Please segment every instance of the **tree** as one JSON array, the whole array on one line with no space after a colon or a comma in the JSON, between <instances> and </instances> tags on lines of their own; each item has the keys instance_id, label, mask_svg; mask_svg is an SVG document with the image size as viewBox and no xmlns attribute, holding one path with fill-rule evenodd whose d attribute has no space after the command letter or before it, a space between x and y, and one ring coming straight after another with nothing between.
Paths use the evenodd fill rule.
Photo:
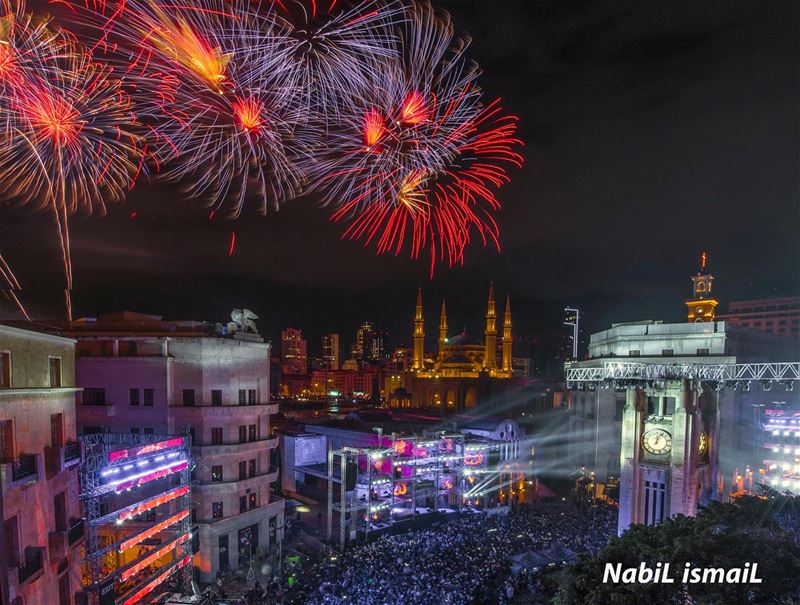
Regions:
<instances>
[{"instance_id":1,"label":"tree","mask_svg":"<svg viewBox=\"0 0 800 605\"><path fill-rule=\"evenodd\" d=\"M556 602L560 605L741 605L766 604L786 605L800 603L800 522L800 498L766 491L762 497L742 497L731 503L713 503L693 518L679 515L656 526L633 525L623 536L612 538L607 546L593 558L583 557L571 568L564 573ZM736 568L758 562L758 576L764 580L761 584L729 584L725 583L681 584L681 577L686 563L698 568ZM638 567L642 561L653 569L658 562L670 564L674 584L644 584L602 583L606 563L621 563L623 568Z\"/></svg>"}]
</instances>

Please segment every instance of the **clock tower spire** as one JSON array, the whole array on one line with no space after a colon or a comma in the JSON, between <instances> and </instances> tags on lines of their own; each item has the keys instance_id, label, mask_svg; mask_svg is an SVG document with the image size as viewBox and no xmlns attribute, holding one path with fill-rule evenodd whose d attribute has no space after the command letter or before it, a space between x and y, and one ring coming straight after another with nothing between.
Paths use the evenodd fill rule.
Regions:
<instances>
[{"instance_id":1,"label":"clock tower spire","mask_svg":"<svg viewBox=\"0 0 800 605\"><path fill-rule=\"evenodd\" d=\"M701 255L699 271L691 277L693 285L692 299L686 301L687 309L687 321L691 323L698 322L711 322L715 321L715 309L719 303L714 297L712 292L714 277L707 270L707 254L704 250Z\"/></svg>"}]
</instances>

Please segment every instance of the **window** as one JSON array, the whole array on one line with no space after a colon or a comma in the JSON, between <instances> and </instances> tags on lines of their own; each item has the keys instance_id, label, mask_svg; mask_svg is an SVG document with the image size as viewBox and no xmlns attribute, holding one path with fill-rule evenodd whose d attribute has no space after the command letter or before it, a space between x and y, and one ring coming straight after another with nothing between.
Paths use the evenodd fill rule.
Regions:
<instances>
[{"instance_id":1,"label":"window","mask_svg":"<svg viewBox=\"0 0 800 605\"><path fill-rule=\"evenodd\" d=\"M220 465L213 465L212 468L211 478L212 482L219 482L223 481L223 467Z\"/></svg>"},{"instance_id":2,"label":"window","mask_svg":"<svg viewBox=\"0 0 800 605\"><path fill-rule=\"evenodd\" d=\"M63 413L57 413L55 414L51 414L51 443L52 447L63 447L64 443L64 432Z\"/></svg>"},{"instance_id":3,"label":"window","mask_svg":"<svg viewBox=\"0 0 800 605\"><path fill-rule=\"evenodd\" d=\"M238 389L238 401L239 405L246 405L246 390L242 389Z\"/></svg>"},{"instance_id":4,"label":"window","mask_svg":"<svg viewBox=\"0 0 800 605\"><path fill-rule=\"evenodd\" d=\"M216 427L211 429L211 445L219 445L223 443L223 435L221 427Z\"/></svg>"},{"instance_id":5,"label":"window","mask_svg":"<svg viewBox=\"0 0 800 605\"><path fill-rule=\"evenodd\" d=\"M245 480L247 477L247 465L246 461L240 461L238 465L239 473L239 480Z\"/></svg>"},{"instance_id":6,"label":"window","mask_svg":"<svg viewBox=\"0 0 800 605\"><path fill-rule=\"evenodd\" d=\"M212 518L216 519L223 518L223 502L213 502L212 505ZM227 538L227 536L224 537Z\"/></svg>"},{"instance_id":7,"label":"window","mask_svg":"<svg viewBox=\"0 0 800 605\"><path fill-rule=\"evenodd\" d=\"M674 349L662 349L662 356L673 356L674 354Z\"/></svg>"},{"instance_id":8,"label":"window","mask_svg":"<svg viewBox=\"0 0 800 605\"><path fill-rule=\"evenodd\" d=\"M252 478L256 476L256 460L251 458L248 462L248 475L251 479Z\"/></svg>"},{"instance_id":9,"label":"window","mask_svg":"<svg viewBox=\"0 0 800 605\"><path fill-rule=\"evenodd\" d=\"M49 357L50 383L50 387L57 388L62 386L62 382L61 357Z\"/></svg>"},{"instance_id":10,"label":"window","mask_svg":"<svg viewBox=\"0 0 800 605\"><path fill-rule=\"evenodd\" d=\"M240 425L239 428L239 443L245 443L247 440L247 429L246 425Z\"/></svg>"},{"instance_id":11,"label":"window","mask_svg":"<svg viewBox=\"0 0 800 605\"><path fill-rule=\"evenodd\" d=\"M67 531L67 518L66 495L66 491L61 491L55 495L53 501L54 505L54 509L55 531L60 532Z\"/></svg>"},{"instance_id":12,"label":"window","mask_svg":"<svg viewBox=\"0 0 800 605\"><path fill-rule=\"evenodd\" d=\"M617 399L615 402L615 412L614 421L620 421L623 419L624 409L626 403L625 399Z\"/></svg>"},{"instance_id":13,"label":"window","mask_svg":"<svg viewBox=\"0 0 800 605\"><path fill-rule=\"evenodd\" d=\"M154 429L151 427L147 427L143 429L143 434L146 435L153 435L154 433Z\"/></svg>"},{"instance_id":14,"label":"window","mask_svg":"<svg viewBox=\"0 0 800 605\"><path fill-rule=\"evenodd\" d=\"M660 410L659 401L659 397L647 397L647 411L648 415L658 415Z\"/></svg>"},{"instance_id":15,"label":"window","mask_svg":"<svg viewBox=\"0 0 800 605\"><path fill-rule=\"evenodd\" d=\"M11 386L11 381L10 352L4 351L0 353L0 387L7 388Z\"/></svg>"},{"instance_id":16,"label":"window","mask_svg":"<svg viewBox=\"0 0 800 605\"><path fill-rule=\"evenodd\" d=\"M252 390L248 390L248 404L252 405L256 404L256 390L254 389L250 389Z\"/></svg>"},{"instance_id":17,"label":"window","mask_svg":"<svg viewBox=\"0 0 800 605\"><path fill-rule=\"evenodd\" d=\"M196 431L195 427L189 427L189 431L190 445L195 445L197 444L196 439Z\"/></svg>"},{"instance_id":18,"label":"window","mask_svg":"<svg viewBox=\"0 0 800 605\"><path fill-rule=\"evenodd\" d=\"M137 427L131 427L130 430L131 434L139 435L140 433L140 429Z\"/></svg>"},{"instance_id":19,"label":"window","mask_svg":"<svg viewBox=\"0 0 800 605\"><path fill-rule=\"evenodd\" d=\"M251 424L250 426L249 424L249 441L253 442L257 440L257 428L255 424Z\"/></svg>"},{"instance_id":20,"label":"window","mask_svg":"<svg viewBox=\"0 0 800 605\"><path fill-rule=\"evenodd\" d=\"M11 462L14 458L14 445L13 420L6 420L1 422L0 423L0 462Z\"/></svg>"},{"instance_id":21,"label":"window","mask_svg":"<svg viewBox=\"0 0 800 605\"><path fill-rule=\"evenodd\" d=\"M247 511L247 500L246 496L243 495L239 497L239 513L243 513Z\"/></svg>"},{"instance_id":22,"label":"window","mask_svg":"<svg viewBox=\"0 0 800 605\"><path fill-rule=\"evenodd\" d=\"M71 586L71 577L69 573L64 573L58 577L59 605L71 605L71 595L72 591Z\"/></svg>"},{"instance_id":23,"label":"window","mask_svg":"<svg viewBox=\"0 0 800 605\"><path fill-rule=\"evenodd\" d=\"M697 355L700 356L705 356L709 355L709 349L707 348L698 348L697 351Z\"/></svg>"},{"instance_id":24,"label":"window","mask_svg":"<svg viewBox=\"0 0 800 605\"><path fill-rule=\"evenodd\" d=\"M250 493L248 497L249 501L249 507L251 510L257 507L257 494L255 493Z\"/></svg>"},{"instance_id":25,"label":"window","mask_svg":"<svg viewBox=\"0 0 800 605\"><path fill-rule=\"evenodd\" d=\"M140 390L137 388L129 388L129 402L130 406L140 406Z\"/></svg>"},{"instance_id":26,"label":"window","mask_svg":"<svg viewBox=\"0 0 800 605\"><path fill-rule=\"evenodd\" d=\"M6 563L9 568L14 567L18 567L20 563L20 553L18 523L18 518L16 515L4 521L4 528L5 550Z\"/></svg>"},{"instance_id":27,"label":"window","mask_svg":"<svg viewBox=\"0 0 800 605\"><path fill-rule=\"evenodd\" d=\"M675 397L665 397L665 406L664 415L668 416L673 415L675 411L676 401Z\"/></svg>"},{"instance_id":28,"label":"window","mask_svg":"<svg viewBox=\"0 0 800 605\"><path fill-rule=\"evenodd\" d=\"M84 388L82 395L82 401L84 405L106 405L105 390L104 388Z\"/></svg>"},{"instance_id":29,"label":"window","mask_svg":"<svg viewBox=\"0 0 800 605\"><path fill-rule=\"evenodd\" d=\"M183 389L183 406L188 407L194 407L195 403L195 393L194 389Z\"/></svg>"},{"instance_id":30,"label":"window","mask_svg":"<svg viewBox=\"0 0 800 605\"><path fill-rule=\"evenodd\" d=\"M217 389L211 391L211 398L212 406L222 406L222 391Z\"/></svg>"},{"instance_id":31,"label":"window","mask_svg":"<svg viewBox=\"0 0 800 605\"><path fill-rule=\"evenodd\" d=\"M143 391L143 405L146 406L152 407L154 402L154 390L151 388L144 388Z\"/></svg>"},{"instance_id":32,"label":"window","mask_svg":"<svg viewBox=\"0 0 800 605\"><path fill-rule=\"evenodd\" d=\"M639 350L629 350L629 356L632 357L637 357L641 355L641 351Z\"/></svg>"}]
</instances>

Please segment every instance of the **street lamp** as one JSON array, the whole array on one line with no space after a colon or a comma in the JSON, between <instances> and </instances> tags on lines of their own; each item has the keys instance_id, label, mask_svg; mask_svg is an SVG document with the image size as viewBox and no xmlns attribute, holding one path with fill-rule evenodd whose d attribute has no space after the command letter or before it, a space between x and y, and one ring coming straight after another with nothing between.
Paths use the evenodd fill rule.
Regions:
<instances>
[{"instance_id":1,"label":"street lamp","mask_svg":"<svg viewBox=\"0 0 800 605\"><path fill-rule=\"evenodd\" d=\"M577 360L578 356L579 328L580 320L580 309L567 307L563 310L567 313L571 313L573 315L567 315L563 324L572 327L572 358Z\"/></svg>"}]
</instances>

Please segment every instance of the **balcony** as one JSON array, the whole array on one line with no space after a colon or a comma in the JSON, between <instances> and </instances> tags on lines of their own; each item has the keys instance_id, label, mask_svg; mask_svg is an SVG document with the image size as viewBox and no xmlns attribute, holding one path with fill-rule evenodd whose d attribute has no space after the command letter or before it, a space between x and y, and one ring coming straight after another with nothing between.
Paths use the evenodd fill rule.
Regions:
<instances>
[{"instance_id":1,"label":"balcony","mask_svg":"<svg viewBox=\"0 0 800 605\"><path fill-rule=\"evenodd\" d=\"M277 467L273 467L266 472L259 473L251 477L244 479L235 479L222 481L210 482L204 481L197 484L193 489L193 495L201 496L220 496L226 494L239 494L242 490L251 489L256 490L260 487L269 487L270 484L278 479L279 471Z\"/></svg>"},{"instance_id":2,"label":"balcony","mask_svg":"<svg viewBox=\"0 0 800 605\"><path fill-rule=\"evenodd\" d=\"M38 481L43 478L43 465L40 459L41 455L20 454L17 460L8 462L0 463L0 483L5 493L13 489L27 486Z\"/></svg>"},{"instance_id":3,"label":"balcony","mask_svg":"<svg viewBox=\"0 0 800 605\"><path fill-rule=\"evenodd\" d=\"M199 457L221 455L231 455L235 454L240 455L262 451L266 451L274 449L278 447L278 438L261 438L254 441L236 442L217 444L200 444L192 445L191 452L193 457Z\"/></svg>"},{"instance_id":4,"label":"balcony","mask_svg":"<svg viewBox=\"0 0 800 605\"><path fill-rule=\"evenodd\" d=\"M65 470L70 467L77 465L80 461L80 445L76 442L69 442L61 446L54 447L48 446L44 447L45 455L45 468L47 478L50 478Z\"/></svg>"},{"instance_id":5,"label":"balcony","mask_svg":"<svg viewBox=\"0 0 800 605\"><path fill-rule=\"evenodd\" d=\"M44 547L27 547L24 552L23 560L18 567L18 582L20 586L30 583L34 581L43 575L44 557Z\"/></svg>"}]
</instances>

